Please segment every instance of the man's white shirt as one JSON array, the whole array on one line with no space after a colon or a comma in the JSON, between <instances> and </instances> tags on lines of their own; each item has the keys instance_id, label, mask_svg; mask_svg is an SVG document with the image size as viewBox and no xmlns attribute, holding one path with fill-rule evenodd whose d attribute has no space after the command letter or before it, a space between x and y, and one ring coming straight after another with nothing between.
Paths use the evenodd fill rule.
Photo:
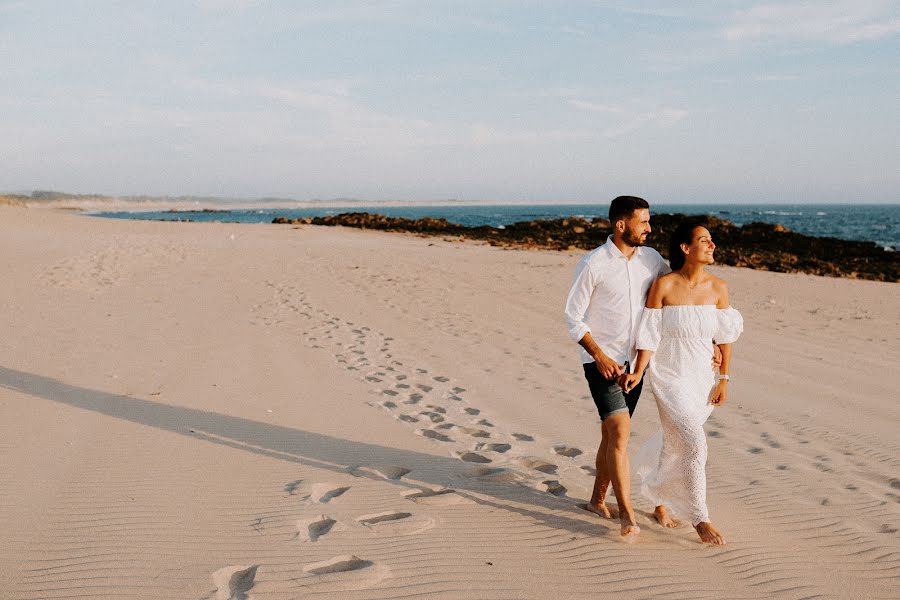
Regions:
<instances>
[{"instance_id":1,"label":"man's white shirt","mask_svg":"<svg viewBox=\"0 0 900 600\"><path fill-rule=\"evenodd\" d=\"M636 247L631 259L626 258L609 237L606 242L580 259L576 267L573 284L567 298L565 313L569 336L578 343L589 331L594 340L606 355L621 365L627 360L634 366L636 356L635 335L651 284L657 278L671 271L669 266L655 249L645 246ZM595 360L581 347L582 363L591 363Z\"/></svg>"}]
</instances>

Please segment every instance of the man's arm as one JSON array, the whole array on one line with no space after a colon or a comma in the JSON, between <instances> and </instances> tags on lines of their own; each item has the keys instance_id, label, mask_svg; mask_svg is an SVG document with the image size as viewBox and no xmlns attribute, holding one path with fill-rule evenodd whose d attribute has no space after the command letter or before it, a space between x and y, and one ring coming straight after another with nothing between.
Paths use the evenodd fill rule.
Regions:
<instances>
[{"instance_id":1,"label":"man's arm","mask_svg":"<svg viewBox=\"0 0 900 600\"><path fill-rule=\"evenodd\" d=\"M589 331L578 342L594 359L597 368L603 377L608 380L612 380L624 373L624 365L621 365L606 355L593 339Z\"/></svg>"},{"instance_id":2,"label":"man's arm","mask_svg":"<svg viewBox=\"0 0 900 600\"><path fill-rule=\"evenodd\" d=\"M577 266L574 280L566 301L565 315L569 336L583 347L594 360L600 373L607 379L613 379L624 371L624 367L608 357L596 343L591 334L590 328L585 321L585 315L589 306L592 294L597 283L589 264L585 261L580 261Z\"/></svg>"}]
</instances>

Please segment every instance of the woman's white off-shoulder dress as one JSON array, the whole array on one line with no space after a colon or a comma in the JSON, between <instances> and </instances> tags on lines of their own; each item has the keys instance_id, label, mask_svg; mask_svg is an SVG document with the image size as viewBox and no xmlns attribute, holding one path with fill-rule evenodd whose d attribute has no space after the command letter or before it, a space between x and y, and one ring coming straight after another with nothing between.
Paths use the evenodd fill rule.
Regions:
<instances>
[{"instance_id":1,"label":"woman's white off-shoulder dress","mask_svg":"<svg viewBox=\"0 0 900 600\"><path fill-rule=\"evenodd\" d=\"M647 369L649 387L655 397L662 428L638 450L632 461L641 493L656 506L665 505L681 518L690 519L693 525L710 520L706 503L706 475L707 443L703 426L713 410L710 399L718 378L711 366L714 339L717 343L731 343L737 340L743 329L743 318L734 308L719 309L714 305L673 305L658 309L644 308L636 340L636 348L654 351Z\"/></svg>"}]
</instances>

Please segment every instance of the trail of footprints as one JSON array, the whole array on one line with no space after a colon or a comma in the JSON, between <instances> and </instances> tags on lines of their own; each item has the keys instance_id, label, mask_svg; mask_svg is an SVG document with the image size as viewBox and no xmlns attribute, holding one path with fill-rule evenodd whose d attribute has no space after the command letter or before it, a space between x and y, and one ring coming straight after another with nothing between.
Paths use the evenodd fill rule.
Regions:
<instances>
[{"instance_id":1,"label":"trail of footprints","mask_svg":"<svg viewBox=\"0 0 900 600\"><path fill-rule=\"evenodd\" d=\"M263 322L268 325L279 324L290 315L303 319L305 326L302 336L307 346L331 352L338 363L368 385L375 400L368 402L388 412L396 419L411 426L417 434L446 446L449 454L465 462L495 467L494 475L503 471L513 480L519 480L534 488L558 496L565 496L566 488L556 480L547 480L546 475L558 475L559 469L579 468L581 474L594 472L592 464L576 465L573 460L583 454L581 449L560 444L544 447L529 433L510 431L469 401L467 390L442 374L432 374L429 370L408 365L398 359L393 350L394 339L368 327L344 320L312 304L300 289L269 281L273 294L272 303L266 307Z\"/></svg>"},{"instance_id":2,"label":"trail of footprints","mask_svg":"<svg viewBox=\"0 0 900 600\"><path fill-rule=\"evenodd\" d=\"M269 282L273 295L272 303L255 306L253 311L264 326L276 326L293 317L302 319L306 325L301 335L308 346L332 352L336 361L370 387L374 400L368 403L386 411L420 435L447 447L450 455L476 467L475 476L488 476L497 481L518 482L555 496L564 497L568 489L556 479L548 479L547 475L558 476L559 465L535 454L542 454L535 436L520 432L508 432L467 399L467 390L445 376L432 374L427 369L410 367L395 358L392 348L393 339L363 326L346 321L312 305L298 289ZM342 507L344 498L354 493L354 485L296 480L283 485L286 496L300 498L306 510L296 520L295 540L300 543L319 544L339 532L367 530L375 535L389 527L393 535L413 535L435 527L435 520L404 505L445 508L473 502L449 488L412 487L398 497L399 506L364 514L351 514ZM243 598L254 585L260 565L234 565L215 571L216 598ZM302 570L306 578L379 568L376 561L354 555L342 554L304 565ZM386 466L361 466L348 469L349 475L374 480L398 481L412 472L403 466ZM583 453L580 449L558 444L543 451L570 462ZM579 473L593 471L591 466L581 466Z\"/></svg>"}]
</instances>

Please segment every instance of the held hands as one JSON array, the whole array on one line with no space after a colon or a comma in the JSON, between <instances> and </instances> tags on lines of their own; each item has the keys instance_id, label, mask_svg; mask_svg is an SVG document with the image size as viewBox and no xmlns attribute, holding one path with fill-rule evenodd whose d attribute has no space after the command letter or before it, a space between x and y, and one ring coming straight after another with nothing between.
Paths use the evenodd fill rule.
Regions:
<instances>
[{"instance_id":1,"label":"held hands","mask_svg":"<svg viewBox=\"0 0 900 600\"><path fill-rule=\"evenodd\" d=\"M642 378L643 374L642 372L638 373L624 374L619 378L619 384L622 389L627 393L636 387L640 382Z\"/></svg>"},{"instance_id":2,"label":"held hands","mask_svg":"<svg viewBox=\"0 0 900 600\"><path fill-rule=\"evenodd\" d=\"M721 406L727 401L727 388L728 380L719 380L713 391L710 401L710 404L714 406Z\"/></svg>"},{"instance_id":3,"label":"held hands","mask_svg":"<svg viewBox=\"0 0 900 600\"><path fill-rule=\"evenodd\" d=\"M601 354L599 357L595 357L595 363L598 370L603 377L607 380L612 380L617 379L620 375L624 373L624 366L617 363L617 362L606 356Z\"/></svg>"}]
</instances>

